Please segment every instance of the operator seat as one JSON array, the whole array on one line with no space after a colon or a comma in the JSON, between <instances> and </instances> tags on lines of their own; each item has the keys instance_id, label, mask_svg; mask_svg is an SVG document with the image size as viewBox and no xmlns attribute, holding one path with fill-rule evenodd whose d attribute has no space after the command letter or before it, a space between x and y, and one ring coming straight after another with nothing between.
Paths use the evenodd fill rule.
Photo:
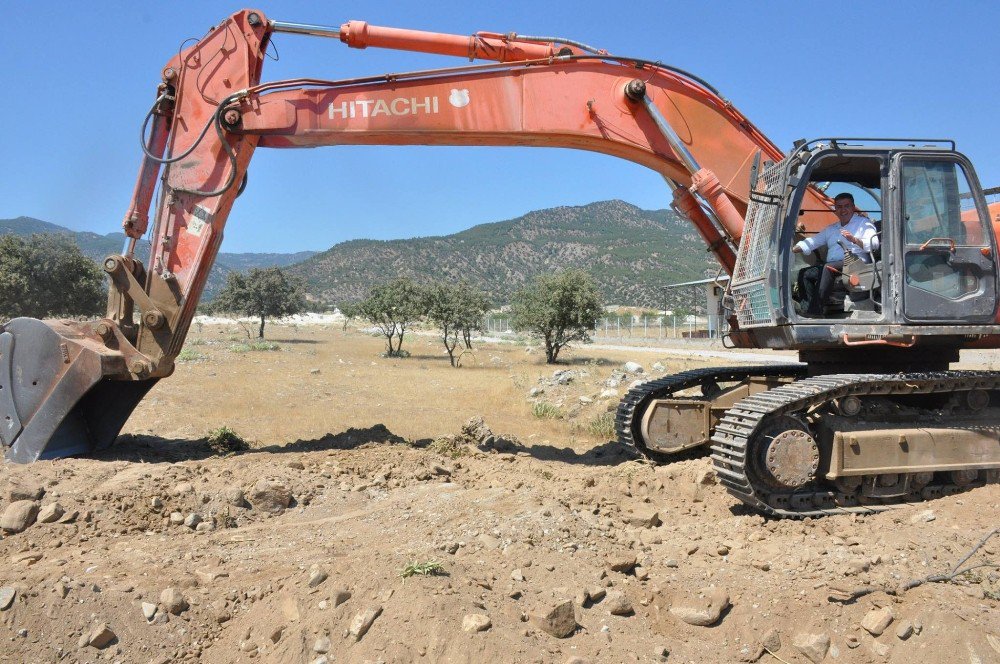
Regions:
<instances>
[{"instance_id":1,"label":"operator seat","mask_svg":"<svg viewBox=\"0 0 1000 664\"><path fill-rule=\"evenodd\" d=\"M844 311L849 313L855 311L870 311L877 312L881 311L881 307L882 241L882 221L873 218L872 222L876 230L876 234L872 241L870 263L855 262L850 264L846 263L842 277L838 281L838 287L843 289L846 297L843 301Z\"/></svg>"}]
</instances>

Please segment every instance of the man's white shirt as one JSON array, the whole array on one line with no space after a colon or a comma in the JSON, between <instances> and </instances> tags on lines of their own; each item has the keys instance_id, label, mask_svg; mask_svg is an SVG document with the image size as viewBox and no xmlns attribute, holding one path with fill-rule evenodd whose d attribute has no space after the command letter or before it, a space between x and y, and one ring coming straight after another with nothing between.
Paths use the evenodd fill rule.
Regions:
<instances>
[{"instance_id":1,"label":"man's white shirt","mask_svg":"<svg viewBox=\"0 0 1000 664\"><path fill-rule=\"evenodd\" d=\"M876 236L876 229L873 222L869 218L856 214L845 225L841 225L839 220L829 225L818 233L801 241L796 244L807 256L820 247L825 245L827 249L826 258L827 263L842 261L844 257L844 245L854 254L866 262L870 260L870 256L872 239ZM841 233L845 229L862 242L863 248L847 240Z\"/></svg>"}]
</instances>

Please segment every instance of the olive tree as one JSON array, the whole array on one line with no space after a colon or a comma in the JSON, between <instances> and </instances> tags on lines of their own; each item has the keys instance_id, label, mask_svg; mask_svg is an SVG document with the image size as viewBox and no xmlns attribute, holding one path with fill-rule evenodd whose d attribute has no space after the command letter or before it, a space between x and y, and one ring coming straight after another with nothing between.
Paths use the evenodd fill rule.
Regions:
<instances>
[{"instance_id":1,"label":"olive tree","mask_svg":"<svg viewBox=\"0 0 1000 664\"><path fill-rule=\"evenodd\" d=\"M258 338L264 338L265 323L267 318L276 318L301 312L305 307L305 299L304 286L301 280L285 273L277 267L264 269L254 268L245 275L238 272L230 272L224 287L213 300L213 310L237 313L260 318Z\"/></svg>"},{"instance_id":2,"label":"olive tree","mask_svg":"<svg viewBox=\"0 0 1000 664\"><path fill-rule=\"evenodd\" d=\"M358 304L356 310L357 315L367 320L377 327L387 339L387 357L397 357L401 355L401 347L406 329L424 314L426 307L426 296L424 290L410 279L404 277L373 287L367 298Z\"/></svg>"},{"instance_id":3,"label":"olive tree","mask_svg":"<svg viewBox=\"0 0 1000 664\"><path fill-rule=\"evenodd\" d=\"M484 292L475 288L468 282L464 280L457 285L457 295L461 305L461 312L458 322L466 349L472 350L471 337L472 331L481 331L484 318L490 307L489 296Z\"/></svg>"},{"instance_id":4,"label":"olive tree","mask_svg":"<svg viewBox=\"0 0 1000 664\"><path fill-rule=\"evenodd\" d=\"M485 294L463 281L457 285L439 282L428 287L425 294L426 312L428 319L438 327L441 332L443 342L452 366L456 366L455 350L459 343L460 335L465 342L467 348L471 348L471 330L479 328L483 316L488 308L488 301Z\"/></svg>"},{"instance_id":5,"label":"olive tree","mask_svg":"<svg viewBox=\"0 0 1000 664\"><path fill-rule=\"evenodd\" d=\"M572 269L552 274L542 274L535 278L532 283L512 296L511 310L513 328L539 336L544 340L547 364L555 363L561 350L574 341L590 342L589 332L594 329L595 322L602 312L602 301L595 282L586 272L578 269Z\"/></svg>"},{"instance_id":6,"label":"olive tree","mask_svg":"<svg viewBox=\"0 0 1000 664\"><path fill-rule=\"evenodd\" d=\"M107 294L103 272L95 262L83 254L75 243L68 237L56 234L40 234L27 237L12 235L0 236L0 321L19 316L40 318L63 316L91 316L105 312Z\"/></svg>"}]
</instances>

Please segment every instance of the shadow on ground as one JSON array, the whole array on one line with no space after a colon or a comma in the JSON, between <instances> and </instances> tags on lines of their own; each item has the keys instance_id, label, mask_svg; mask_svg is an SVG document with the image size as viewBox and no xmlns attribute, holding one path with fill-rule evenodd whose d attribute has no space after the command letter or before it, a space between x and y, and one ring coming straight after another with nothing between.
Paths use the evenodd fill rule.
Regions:
<instances>
[{"instance_id":1,"label":"shadow on ground","mask_svg":"<svg viewBox=\"0 0 1000 664\"><path fill-rule=\"evenodd\" d=\"M572 464L596 466L615 466L639 458L636 454L616 441L609 441L580 453L568 447L561 448L550 445L542 445L536 444L518 447L515 452L523 452L534 458L544 461L554 461Z\"/></svg>"},{"instance_id":2,"label":"shadow on ground","mask_svg":"<svg viewBox=\"0 0 1000 664\"><path fill-rule=\"evenodd\" d=\"M120 436L111 447L94 453L90 458L109 462L122 461L138 463L172 463L184 461L196 461L227 456L237 456L263 453L280 454L312 452L330 450L352 450L367 445L403 445L414 448L427 448L433 443L432 439L411 440L394 434L381 423L365 428L352 428L336 434L330 433L316 439L295 441L285 444L240 449L236 446L228 446L210 442L207 438L191 439L128 434ZM497 452L526 455L539 460L594 466L613 466L638 458L635 454L615 441L609 441L582 452L550 445L524 445L517 443ZM477 446L482 452L490 453L491 449Z\"/></svg>"},{"instance_id":3,"label":"shadow on ground","mask_svg":"<svg viewBox=\"0 0 1000 664\"><path fill-rule=\"evenodd\" d=\"M271 445L241 449L237 446L214 444L206 438L192 439L127 434L118 437L114 444L108 448L94 453L91 458L104 461L123 461L149 463L200 460L217 457L264 453L272 454L283 453L297 453L330 450L352 450L367 444L400 444L415 447L427 447L431 439L413 441L393 434L381 423L371 427L359 429L352 428L337 434L327 434L315 440L299 440L283 445Z\"/></svg>"}]
</instances>

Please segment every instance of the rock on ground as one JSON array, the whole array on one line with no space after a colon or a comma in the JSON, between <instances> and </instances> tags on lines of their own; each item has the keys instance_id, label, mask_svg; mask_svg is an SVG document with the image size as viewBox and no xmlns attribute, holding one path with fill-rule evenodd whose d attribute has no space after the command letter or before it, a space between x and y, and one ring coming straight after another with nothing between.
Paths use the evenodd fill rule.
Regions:
<instances>
[{"instance_id":1,"label":"rock on ground","mask_svg":"<svg viewBox=\"0 0 1000 664\"><path fill-rule=\"evenodd\" d=\"M551 607L541 607L532 612L529 616L530 622L538 628L554 637L565 638L573 634L577 626L574 604L571 600L565 600Z\"/></svg>"},{"instance_id":2,"label":"rock on ground","mask_svg":"<svg viewBox=\"0 0 1000 664\"><path fill-rule=\"evenodd\" d=\"M613 572L627 573L633 570L637 564L637 556L633 553L615 555L615 556L608 558L608 566Z\"/></svg>"},{"instance_id":3,"label":"rock on ground","mask_svg":"<svg viewBox=\"0 0 1000 664\"><path fill-rule=\"evenodd\" d=\"M173 587L168 587L161 592L160 597L160 602L170 614L178 615L188 609L189 606L181 591Z\"/></svg>"},{"instance_id":4,"label":"rock on ground","mask_svg":"<svg viewBox=\"0 0 1000 664\"><path fill-rule=\"evenodd\" d=\"M252 491L249 500L254 509L273 514L280 514L290 505L292 496L287 486L278 481L267 479L262 479L257 482Z\"/></svg>"},{"instance_id":5,"label":"rock on ground","mask_svg":"<svg viewBox=\"0 0 1000 664\"><path fill-rule=\"evenodd\" d=\"M515 437L495 435L491 429L486 424L483 418L478 416L472 418L462 426L460 436L464 440L473 444L484 450L495 450L499 452L508 452L516 450L521 445Z\"/></svg>"},{"instance_id":6,"label":"rock on ground","mask_svg":"<svg viewBox=\"0 0 1000 664\"><path fill-rule=\"evenodd\" d=\"M10 503L0 517L0 530L12 533L18 533L22 532L33 524L39 511L39 504L32 500L21 500Z\"/></svg>"},{"instance_id":7,"label":"rock on ground","mask_svg":"<svg viewBox=\"0 0 1000 664\"><path fill-rule=\"evenodd\" d=\"M796 634L793 638L792 645L811 661L817 664L825 658L830 647L830 637L825 633L802 632Z\"/></svg>"},{"instance_id":8,"label":"rock on ground","mask_svg":"<svg viewBox=\"0 0 1000 664\"><path fill-rule=\"evenodd\" d=\"M661 523L658 512L655 508L649 507L641 507L635 509L632 514L626 518L626 522L630 525L643 528L650 528L658 526Z\"/></svg>"},{"instance_id":9,"label":"rock on ground","mask_svg":"<svg viewBox=\"0 0 1000 664\"><path fill-rule=\"evenodd\" d=\"M487 630L493 625L488 615L482 614L471 614L464 617L462 627L463 631L468 632L479 632Z\"/></svg>"},{"instance_id":10,"label":"rock on ground","mask_svg":"<svg viewBox=\"0 0 1000 664\"><path fill-rule=\"evenodd\" d=\"M697 593L676 598L671 604L670 613L681 620L689 624L699 626L709 626L715 624L720 618L722 613L729 605L729 594L720 588L705 588Z\"/></svg>"},{"instance_id":11,"label":"rock on ground","mask_svg":"<svg viewBox=\"0 0 1000 664\"><path fill-rule=\"evenodd\" d=\"M157 605L149 602L141 602L141 608L144 618L148 621L153 619L157 611Z\"/></svg>"},{"instance_id":12,"label":"rock on ground","mask_svg":"<svg viewBox=\"0 0 1000 664\"><path fill-rule=\"evenodd\" d=\"M45 489L41 486L32 482L21 479L11 483L8 488L8 498L9 502L30 501L40 501L45 493Z\"/></svg>"},{"instance_id":13,"label":"rock on ground","mask_svg":"<svg viewBox=\"0 0 1000 664\"><path fill-rule=\"evenodd\" d=\"M40 523L52 523L58 521L65 513L65 509L58 503L51 503L41 508L37 516L37 521Z\"/></svg>"},{"instance_id":14,"label":"rock on ground","mask_svg":"<svg viewBox=\"0 0 1000 664\"><path fill-rule=\"evenodd\" d=\"M782 643L780 633L777 629L772 628L762 637L761 644L763 648L773 653L778 651L781 649Z\"/></svg>"},{"instance_id":15,"label":"rock on ground","mask_svg":"<svg viewBox=\"0 0 1000 664\"><path fill-rule=\"evenodd\" d=\"M622 616L632 615L634 612L633 607L629 599L623 591L613 590L607 593L606 598L602 604L607 608L610 614Z\"/></svg>"},{"instance_id":16,"label":"rock on ground","mask_svg":"<svg viewBox=\"0 0 1000 664\"><path fill-rule=\"evenodd\" d=\"M352 621L348 631L355 641L360 641L369 630L372 625L382 612L382 606L377 606L357 613Z\"/></svg>"},{"instance_id":17,"label":"rock on ground","mask_svg":"<svg viewBox=\"0 0 1000 664\"><path fill-rule=\"evenodd\" d=\"M876 637L881 635L893 620L893 615L889 607L870 610L861 623L862 627L871 634Z\"/></svg>"},{"instance_id":18,"label":"rock on ground","mask_svg":"<svg viewBox=\"0 0 1000 664\"><path fill-rule=\"evenodd\" d=\"M103 649L112 643L116 639L116 635L106 623L95 626L89 633L87 639L87 645L99 649Z\"/></svg>"}]
</instances>

